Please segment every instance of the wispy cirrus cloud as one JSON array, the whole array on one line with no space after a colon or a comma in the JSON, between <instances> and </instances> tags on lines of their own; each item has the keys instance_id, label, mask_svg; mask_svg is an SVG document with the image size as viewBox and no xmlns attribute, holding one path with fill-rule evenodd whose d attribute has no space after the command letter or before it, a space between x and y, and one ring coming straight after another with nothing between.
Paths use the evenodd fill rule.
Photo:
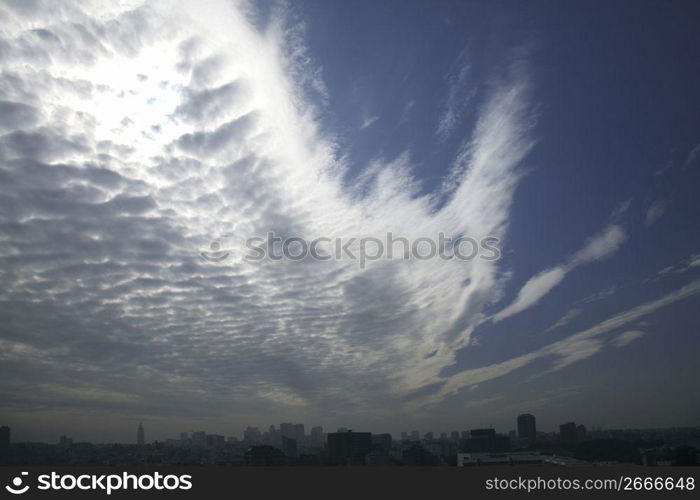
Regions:
<instances>
[{"instance_id":1,"label":"wispy cirrus cloud","mask_svg":"<svg viewBox=\"0 0 700 500\"><path fill-rule=\"evenodd\" d=\"M621 226L615 224L611 224L598 234L589 240L586 245L569 258L565 263L539 273L531 278L523 285L514 301L492 317L493 321L497 322L523 311L535 305L564 279L568 273L580 266L603 259L616 251L625 240L625 233Z\"/></svg>"},{"instance_id":2,"label":"wispy cirrus cloud","mask_svg":"<svg viewBox=\"0 0 700 500\"><path fill-rule=\"evenodd\" d=\"M617 347L624 347L639 339L646 334L642 331L636 330L630 330L620 334L611 341Z\"/></svg>"},{"instance_id":3,"label":"wispy cirrus cloud","mask_svg":"<svg viewBox=\"0 0 700 500\"><path fill-rule=\"evenodd\" d=\"M590 357L604 349L606 341L602 336L650 314L664 307L700 293L700 280L696 280L655 300L637 306L617 314L589 328L535 350L499 363L464 371L445 378L444 383L439 391L422 401L421 404L431 404L446 396L466 387L470 387L511 373L541 359L551 359L551 367L535 375L538 376L560 370L572 364ZM643 336L642 332L635 330L622 333L612 339L612 344L618 347L623 347Z\"/></svg>"},{"instance_id":4,"label":"wispy cirrus cloud","mask_svg":"<svg viewBox=\"0 0 700 500\"><path fill-rule=\"evenodd\" d=\"M667 205L665 202L657 200L652 203L647 210L645 217L645 225L648 227L652 225L662 217L666 211Z\"/></svg>"},{"instance_id":5,"label":"wispy cirrus cloud","mask_svg":"<svg viewBox=\"0 0 700 500\"><path fill-rule=\"evenodd\" d=\"M581 315L584 309L578 308L571 308L558 320L548 328L546 329L544 333L547 333L561 327L568 325L572 320Z\"/></svg>"},{"instance_id":6,"label":"wispy cirrus cloud","mask_svg":"<svg viewBox=\"0 0 700 500\"><path fill-rule=\"evenodd\" d=\"M697 162L698 159L700 159L700 143L699 143L690 151L687 158L686 159L684 166L687 167Z\"/></svg>"},{"instance_id":7,"label":"wispy cirrus cloud","mask_svg":"<svg viewBox=\"0 0 700 500\"><path fill-rule=\"evenodd\" d=\"M459 54L449 71L446 78L447 88L447 94L444 100L444 104L440 114L436 131L436 135L441 141L448 137L459 122L466 108L476 95L477 86L470 81L471 65L469 61L469 48L465 47Z\"/></svg>"},{"instance_id":8,"label":"wispy cirrus cloud","mask_svg":"<svg viewBox=\"0 0 700 500\"><path fill-rule=\"evenodd\" d=\"M369 127L375 123L380 118L377 116L370 116L365 118L360 126L361 129L365 129Z\"/></svg>"}]
</instances>

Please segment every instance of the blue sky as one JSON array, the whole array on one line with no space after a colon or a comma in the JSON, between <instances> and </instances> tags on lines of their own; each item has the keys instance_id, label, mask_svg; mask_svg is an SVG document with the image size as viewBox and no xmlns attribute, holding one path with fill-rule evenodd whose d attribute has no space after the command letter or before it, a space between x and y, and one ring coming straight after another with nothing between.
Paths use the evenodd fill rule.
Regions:
<instances>
[{"instance_id":1,"label":"blue sky","mask_svg":"<svg viewBox=\"0 0 700 500\"><path fill-rule=\"evenodd\" d=\"M625 2L592 5L588 2L444 2L360 3L361 7L331 2L310 2L301 7L301 16L324 21L307 23L309 45L322 70L331 97L324 123L346 140L340 150L351 159L350 177L377 156L389 159L409 153L426 193L438 189L466 131L473 127L485 92L515 58L525 65L533 86L537 144L523 163L527 173L515 195L503 265L513 273L504 295L512 298L527 279L577 250L583 242L609 221L614 211L627 207L618 220L626 235L626 242L610 257L573 273L538 305L499 325L484 325L475 333L480 345L460 350L446 374L496 363L541 346L568 330L578 331L621 310L665 294L694 277L690 275L657 277L658 270L698 254L700 212L695 196L698 184L698 159L691 154L697 146L700 127L697 50L700 45L691 3ZM698 374L691 368L698 353L698 320L693 316L697 298L670 307L675 315L663 310L643 318L654 333L624 355L607 352L571 367L564 380L582 391L581 402L558 414L604 424L607 410L621 391L631 391L641 414L645 404L667 391L669 379L679 388L655 418L671 423L666 410L678 418L674 405L682 406L690 424L700 416L691 396L684 406L683 391L694 392L688 381ZM537 387L558 389L563 380L521 383L521 373L509 381L499 380L482 389L485 400L494 390L524 402ZM615 410L620 425L654 425L651 417L644 423L634 411ZM596 415L586 408L600 390L603 412ZM447 134L440 126L449 105L453 112ZM570 322L542 334L571 310Z\"/></svg>"},{"instance_id":2,"label":"blue sky","mask_svg":"<svg viewBox=\"0 0 700 500\"><path fill-rule=\"evenodd\" d=\"M0 331L3 408L0 417L24 438L47 439L68 432L77 439L128 440L139 420L166 438L187 429L234 435L247 426L291 421L383 431L451 431L491 425L507 432L520 412L535 413L540 429L553 430L564 420L609 427L698 425L700 403L694 381L698 379L700 274L700 119L699 8L692 2L336 2L242 3L211 0L165 5L29 2L1 2L0 95ZM214 264L199 257L216 240L235 256L243 239L270 231L289 237L432 236L437 232L499 237L503 257L496 262L377 261L360 270L355 262L247 262L236 257Z\"/></svg>"}]
</instances>

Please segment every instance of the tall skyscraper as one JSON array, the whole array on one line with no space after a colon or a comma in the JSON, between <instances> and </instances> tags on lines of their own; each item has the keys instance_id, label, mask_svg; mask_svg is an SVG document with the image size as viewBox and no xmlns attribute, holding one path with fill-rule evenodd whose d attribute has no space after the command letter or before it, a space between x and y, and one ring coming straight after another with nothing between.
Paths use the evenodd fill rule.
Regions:
<instances>
[{"instance_id":1,"label":"tall skyscraper","mask_svg":"<svg viewBox=\"0 0 700 500\"><path fill-rule=\"evenodd\" d=\"M275 444L275 445L279 443L281 438L281 434L279 430L274 426L276 425L270 425L267 433L268 439L268 443L271 444Z\"/></svg>"},{"instance_id":2,"label":"tall skyscraper","mask_svg":"<svg viewBox=\"0 0 700 500\"><path fill-rule=\"evenodd\" d=\"M303 443L305 439L305 427L303 423L299 423L294 425L294 434L292 437L297 440L298 443Z\"/></svg>"},{"instance_id":3,"label":"tall skyscraper","mask_svg":"<svg viewBox=\"0 0 700 500\"><path fill-rule=\"evenodd\" d=\"M294 438L296 437L295 433L294 424L288 422L284 422L280 424L280 432L281 436L290 438Z\"/></svg>"},{"instance_id":4,"label":"tall skyscraper","mask_svg":"<svg viewBox=\"0 0 700 500\"><path fill-rule=\"evenodd\" d=\"M137 432L137 443L139 446L143 446L145 442L145 434L144 429L142 423L139 423L138 429Z\"/></svg>"},{"instance_id":5,"label":"tall skyscraper","mask_svg":"<svg viewBox=\"0 0 700 500\"><path fill-rule=\"evenodd\" d=\"M310 436L312 442L317 445L322 445L323 443L323 428L320 426L316 426L311 429Z\"/></svg>"},{"instance_id":6,"label":"tall skyscraper","mask_svg":"<svg viewBox=\"0 0 700 500\"><path fill-rule=\"evenodd\" d=\"M536 420L534 416L530 414L522 414L517 417L517 422L518 436L521 440L525 440L529 443L534 443L536 440Z\"/></svg>"}]
</instances>

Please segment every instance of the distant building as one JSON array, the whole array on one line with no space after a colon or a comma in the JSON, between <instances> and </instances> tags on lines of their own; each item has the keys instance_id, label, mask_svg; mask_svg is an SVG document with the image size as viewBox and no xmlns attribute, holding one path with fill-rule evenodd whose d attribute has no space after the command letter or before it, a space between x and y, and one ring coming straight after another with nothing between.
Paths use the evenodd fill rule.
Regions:
<instances>
[{"instance_id":1,"label":"distant building","mask_svg":"<svg viewBox=\"0 0 700 500\"><path fill-rule=\"evenodd\" d=\"M512 452L508 453L459 453L457 457L457 467L487 465L507 465L530 464L540 464L544 463L544 459L538 452Z\"/></svg>"},{"instance_id":2,"label":"distant building","mask_svg":"<svg viewBox=\"0 0 700 500\"><path fill-rule=\"evenodd\" d=\"M295 438L295 431L294 424L285 422L280 424L280 433L282 437Z\"/></svg>"},{"instance_id":3,"label":"distant building","mask_svg":"<svg viewBox=\"0 0 700 500\"><path fill-rule=\"evenodd\" d=\"M518 440L517 436L517 432L514 430L510 430L508 434L509 440L510 440L511 448L514 448L517 444Z\"/></svg>"},{"instance_id":4,"label":"distant building","mask_svg":"<svg viewBox=\"0 0 700 500\"><path fill-rule=\"evenodd\" d=\"M391 450L392 442L392 436L388 433L382 434L372 434L372 448L379 449L387 453Z\"/></svg>"},{"instance_id":5,"label":"distant building","mask_svg":"<svg viewBox=\"0 0 700 500\"><path fill-rule=\"evenodd\" d=\"M349 430L345 432L330 433L327 435L329 462L334 465L361 465L365 464L365 457L371 451L372 445L372 434L368 432L353 432Z\"/></svg>"},{"instance_id":6,"label":"distant building","mask_svg":"<svg viewBox=\"0 0 700 500\"><path fill-rule=\"evenodd\" d=\"M209 434L206 437L207 446L211 448L216 448L224 446L225 442L225 436L221 435Z\"/></svg>"},{"instance_id":7,"label":"distant building","mask_svg":"<svg viewBox=\"0 0 700 500\"><path fill-rule=\"evenodd\" d=\"M71 446L73 441L72 439L64 435L63 435L59 437L59 446L63 448L67 448Z\"/></svg>"},{"instance_id":8,"label":"distant building","mask_svg":"<svg viewBox=\"0 0 700 500\"><path fill-rule=\"evenodd\" d=\"M491 428L487 429L475 429L471 430L469 439L464 440L462 444L462 451L468 453L501 453L510 451L510 440L508 436L496 434L494 429Z\"/></svg>"},{"instance_id":9,"label":"distant building","mask_svg":"<svg viewBox=\"0 0 700 500\"><path fill-rule=\"evenodd\" d=\"M0 426L0 464L7 463L9 462L10 450L10 427L6 426Z\"/></svg>"},{"instance_id":10,"label":"distant building","mask_svg":"<svg viewBox=\"0 0 700 500\"><path fill-rule=\"evenodd\" d=\"M287 459L293 460L298 457L297 446L297 440L295 439L284 436L282 436L282 450Z\"/></svg>"},{"instance_id":11,"label":"distant building","mask_svg":"<svg viewBox=\"0 0 700 500\"><path fill-rule=\"evenodd\" d=\"M262 435L258 427L254 427L248 426L244 431L244 441L251 443L260 443L262 440Z\"/></svg>"},{"instance_id":12,"label":"distant building","mask_svg":"<svg viewBox=\"0 0 700 500\"><path fill-rule=\"evenodd\" d=\"M560 439L563 445L575 445L578 441L578 433L576 424L573 422L568 422L560 425Z\"/></svg>"},{"instance_id":13,"label":"distant building","mask_svg":"<svg viewBox=\"0 0 700 500\"><path fill-rule=\"evenodd\" d=\"M530 444L535 442L537 437L536 424L536 420L534 416L530 414L522 414L517 417L517 424L518 438Z\"/></svg>"},{"instance_id":14,"label":"distant building","mask_svg":"<svg viewBox=\"0 0 700 500\"><path fill-rule=\"evenodd\" d=\"M293 437L299 443L303 443L305 439L305 427L303 423L299 423L294 425L294 435L290 437Z\"/></svg>"},{"instance_id":15,"label":"distant building","mask_svg":"<svg viewBox=\"0 0 700 500\"><path fill-rule=\"evenodd\" d=\"M586 427L581 424L577 426L576 430L577 442L580 443L585 442L588 438L588 433Z\"/></svg>"},{"instance_id":16,"label":"distant building","mask_svg":"<svg viewBox=\"0 0 700 500\"><path fill-rule=\"evenodd\" d=\"M244 456L245 464L251 466L281 466L286 464L286 459L284 453L278 449L268 445L257 445L249 447Z\"/></svg>"},{"instance_id":17,"label":"distant building","mask_svg":"<svg viewBox=\"0 0 700 500\"><path fill-rule=\"evenodd\" d=\"M145 443L145 435L144 428L141 422L139 425L137 431L137 442L138 446L143 446Z\"/></svg>"},{"instance_id":18,"label":"distant building","mask_svg":"<svg viewBox=\"0 0 700 500\"><path fill-rule=\"evenodd\" d=\"M316 466L320 465L319 456L315 454L300 454L297 460L296 459L296 464L302 466Z\"/></svg>"},{"instance_id":19,"label":"distant building","mask_svg":"<svg viewBox=\"0 0 700 500\"><path fill-rule=\"evenodd\" d=\"M402 455L402 460L405 465L414 466L423 466L440 465L440 458L423 447L419 444L415 444L403 450Z\"/></svg>"},{"instance_id":20,"label":"distant building","mask_svg":"<svg viewBox=\"0 0 700 500\"><path fill-rule=\"evenodd\" d=\"M180 435L180 443L182 446L186 446L190 444L190 439L189 432L181 432Z\"/></svg>"},{"instance_id":21,"label":"distant building","mask_svg":"<svg viewBox=\"0 0 700 500\"><path fill-rule=\"evenodd\" d=\"M450 435L450 439L455 440L455 441L460 439L460 432L458 431L452 431Z\"/></svg>"},{"instance_id":22,"label":"distant building","mask_svg":"<svg viewBox=\"0 0 700 500\"><path fill-rule=\"evenodd\" d=\"M324 440L323 437L323 427L319 426L316 426L311 429L310 434L310 439L314 445L322 445Z\"/></svg>"},{"instance_id":23,"label":"distant building","mask_svg":"<svg viewBox=\"0 0 700 500\"><path fill-rule=\"evenodd\" d=\"M424 439L427 440L431 440L435 437L433 437L433 432L426 432L424 435Z\"/></svg>"},{"instance_id":24,"label":"distant building","mask_svg":"<svg viewBox=\"0 0 700 500\"><path fill-rule=\"evenodd\" d=\"M193 432L192 435L191 439L192 441L192 445L198 447L205 447L207 443L207 437L206 432L202 431L196 431L198 432Z\"/></svg>"},{"instance_id":25,"label":"distant building","mask_svg":"<svg viewBox=\"0 0 700 500\"><path fill-rule=\"evenodd\" d=\"M267 433L267 437L270 444L271 443L276 444L280 442L281 438L281 434L279 430L273 425L270 425Z\"/></svg>"},{"instance_id":26,"label":"distant building","mask_svg":"<svg viewBox=\"0 0 700 500\"><path fill-rule=\"evenodd\" d=\"M374 444L372 449L365 457L365 464L369 466L386 466L393 465L394 463L389 452Z\"/></svg>"},{"instance_id":27,"label":"distant building","mask_svg":"<svg viewBox=\"0 0 700 500\"><path fill-rule=\"evenodd\" d=\"M408 438L408 432L404 431L402 432L401 433L401 440L407 440Z\"/></svg>"}]
</instances>

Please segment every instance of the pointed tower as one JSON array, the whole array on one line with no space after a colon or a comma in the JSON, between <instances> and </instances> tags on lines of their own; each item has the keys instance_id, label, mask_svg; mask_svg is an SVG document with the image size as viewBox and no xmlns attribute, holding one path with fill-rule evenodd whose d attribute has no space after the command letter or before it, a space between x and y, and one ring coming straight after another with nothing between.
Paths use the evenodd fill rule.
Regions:
<instances>
[{"instance_id":1,"label":"pointed tower","mask_svg":"<svg viewBox=\"0 0 700 500\"><path fill-rule=\"evenodd\" d=\"M137 443L139 446L143 446L145 442L145 436L144 429L142 423L139 423L138 429L137 432Z\"/></svg>"}]
</instances>

